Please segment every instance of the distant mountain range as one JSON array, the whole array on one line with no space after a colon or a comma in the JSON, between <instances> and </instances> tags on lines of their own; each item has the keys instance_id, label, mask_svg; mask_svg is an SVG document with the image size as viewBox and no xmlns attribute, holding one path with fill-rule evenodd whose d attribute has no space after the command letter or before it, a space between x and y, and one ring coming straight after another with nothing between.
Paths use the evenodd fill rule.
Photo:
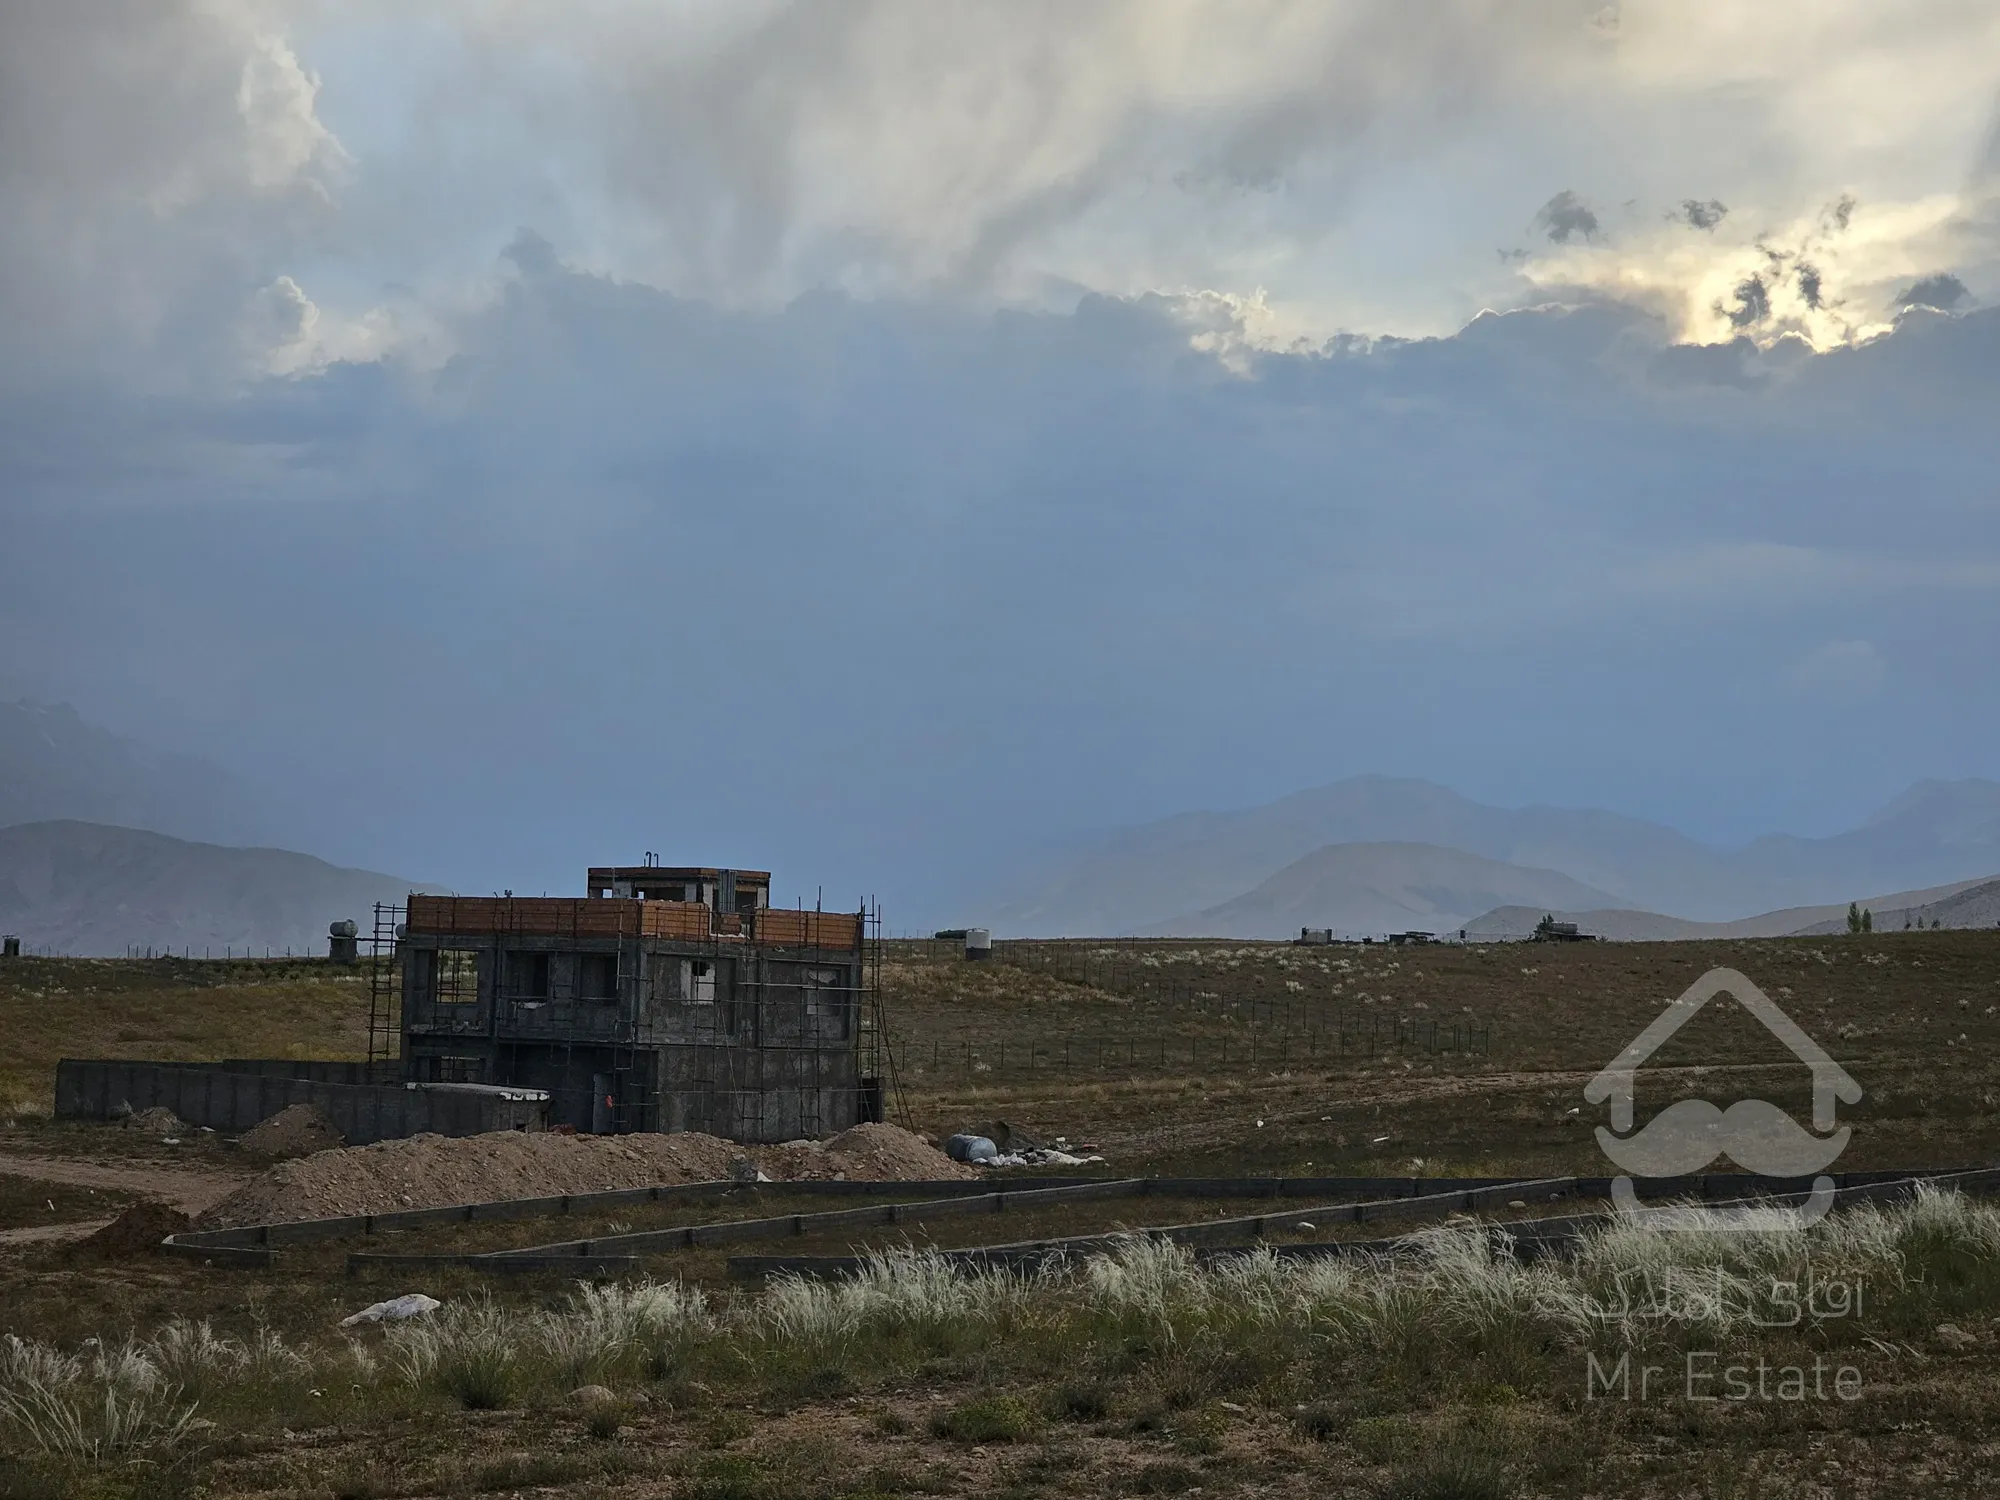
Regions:
<instances>
[{"instance_id":1,"label":"distant mountain range","mask_svg":"<svg viewBox=\"0 0 2000 1500\"><path fill-rule=\"evenodd\" d=\"M157 831L178 837L237 843L262 843L271 833L257 797L241 779L201 758L166 752L85 722L71 706L23 700L0 703L0 827L31 822L69 819Z\"/></svg>"},{"instance_id":2,"label":"distant mountain range","mask_svg":"<svg viewBox=\"0 0 2000 1500\"><path fill-rule=\"evenodd\" d=\"M1662 825L1598 810L1492 807L1426 781L1365 775L1242 811L1191 813L1112 833L994 898L989 922L997 932L1028 935L1186 934L1291 937L1304 925L1362 933L1410 926L1442 929L1469 924L1491 908L1517 905L1593 912L1619 910L1695 923L1734 922L1750 914L1833 904L1844 919L1846 902L1873 892L1913 892L2000 873L2000 783L1986 780L1921 781L1852 831L1819 840L1772 834L1733 850L1713 849ZM1555 900L1553 881L1566 880L1590 893ZM1470 904L1484 892L1501 897L1482 906Z\"/></svg>"},{"instance_id":3,"label":"distant mountain range","mask_svg":"<svg viewBox=\"0 0 2000 1500\"><path fill-rule=\"evenodd\" d=\"M339 868L309 856L276 849L221 847L125 828L62 819L0 828L0 931L20 935L27 947L80 955L119 956L132 946L221 955L226 951L326 954L330 922L351 918L369 932L374 902L401 902L414 886L409 880L374 872Z\"/></svg>"},{"instance_id":4,"label":"distant mountain range","mask_svg":"<svg viewBox=\"0 0 2000 1500\"><path fill-rule=\"evenodd\" d=\"M1794 936L1845 933L1848 903L1782 909L1728 922L1704 923L1630 909L1564 909L1541 905L1501 905L1470 920L1462 928L1470 939L1522 938L1531 934L1544 915L1576 924L1582 933L1614 940L1639 941ZM1858 898L1856 903L1869 911L1877 932L1935 925L1950 929L2000 926L2000 879L1951 883L1941 887Z\"/></svg>"},{"instance_id":5,"label":"distant mountain range","mask_svg":"<svg viewBox=\"0 0 2000 1500\"><path fill-rule=\"evenodd\" d=\"M1328 911L1340 914L1334 925L1347 932L1453 931L1481 912L1515 903L1554 908L1603 905L1611 897L1554 870L1533 869L1422 843L1357 843L1329 845L1284 868L1241 897L1153 928L1147 935L1241 937L1296 936L1301 928L1329 926Z\"/></svg>"}]
</instances>

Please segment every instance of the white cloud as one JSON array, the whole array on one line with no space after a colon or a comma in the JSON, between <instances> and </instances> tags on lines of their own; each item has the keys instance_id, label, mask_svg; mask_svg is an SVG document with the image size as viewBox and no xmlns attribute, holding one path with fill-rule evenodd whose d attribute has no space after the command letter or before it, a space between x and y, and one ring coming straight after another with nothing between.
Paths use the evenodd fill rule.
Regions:
<instances>
[{"instance_id":1,"label":"white cloud","mask_svg":"<svg viewBox=\"0 0 2000 1500\"><path fill-rule=\"evenodd\" d=\"M242 302L284 274L311 288L326 330L431 328L492 290L492 254L525 222L547 233L570 262L729 305L769 306L828 285L866 296L1067 307L1081 291L1196 293L1256 306L1244 347L1282 347L1345 329L1401 335L1449 332L1482 308L1584 293L1637 299L1690 339L1732 335L1752 277L1765 287L1743 328L1764 341L1790 329L1823 348L1879 332L1902 286L1951 272L1980 300L2000 293L1988 149L2000 14L1967 0L1923 0L1891 10L1853 0L1800 10L1656 3L1322 0L1106 0L1101 5L856 3L450 3L421 11L364 0L127 0L83 7L38 0L0 15L0 133L17 146L0 165L0 306L33 363L138 371L149 379L205 379ZM1555 200L1585 204L1598 228L1553 244L1535 210ZM1667 221L1684 201L1729 205L1711 234ZM1850 227L1827 234L1823 211L1852 194Z\"/></svg>"},{"instance_id":2,"label":"white cloud","mask_svg":"<svg viewBox=\"0 0 2000 1500\"><path fill-rule=\"evenodd\" d=\"M243 300L326 230L347 162L339 142L316 114L317 81L298 62L272 6L216 0L121 0L84 6L37 0L0 9L0 267L0 321L10 332L0 380L19 385L113 371L140 384L209 387L234 375L236 319Z\"/></svg>"}]
</instances>

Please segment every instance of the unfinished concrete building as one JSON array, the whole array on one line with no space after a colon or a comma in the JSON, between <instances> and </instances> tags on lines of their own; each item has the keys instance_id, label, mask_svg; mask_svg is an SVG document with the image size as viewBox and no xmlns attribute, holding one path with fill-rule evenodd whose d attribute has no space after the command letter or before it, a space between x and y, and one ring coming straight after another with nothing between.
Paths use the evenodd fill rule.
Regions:
<instances>
[{"instance_id":1,"label":"unfinished concrete building","mask_svg":"<svg viewBox=\"0 0 2000 1500\"><path fill-rule=\"evenodd\" d=\"M650 865L591 868L585 898L468 898L412 895L400 916L393 977L381 980L370 1041L387 1055L398 1040L408 1080L524 1087L548 1091L551 1124L592 1132L700 1130L750 1143L822 1136L882 1115L878 1015L868 949L869 915L771 908L768 872Z\"/></svg>"}]
</instances>

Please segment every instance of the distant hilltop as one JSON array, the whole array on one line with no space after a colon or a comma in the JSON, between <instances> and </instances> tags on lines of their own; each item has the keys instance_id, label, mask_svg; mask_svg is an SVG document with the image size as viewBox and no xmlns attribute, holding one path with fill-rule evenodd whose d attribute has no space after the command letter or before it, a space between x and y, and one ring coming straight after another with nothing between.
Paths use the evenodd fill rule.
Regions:
<instances>
[{"instance_id":1,"label":"distant hilltop","mask_svg":"<svg viewBox=\"0 0 2000 1500\"><path fill-rule=\"evenodd\" d=\"M25 948L91 956L120 956L133 947L220 956L225 952L325 954L330 922L353 918L367 932L376 902L403 902L415 883L383 873L340 868L308 855L270 848L239 848L186 841L153 832L70 820L55 820L0 828L0 930L20 935Z\"/></svg>"},{"instance_id":2,"label":"distant hilltop","mask_svg":"<svg viewBox=\"0 0 2000 1500\"><path fill-rule=\"evenodd\" d=\"M1802 936L1846 933L1848 904L1838 903L1821 906L1791 908L1724 923L1691 922L1649 912L1630 910L1546 910L1530 906L1502 906L1479 916L1464 927L1468 939L1508 939L1528 937L1545 915L1576 924L1580 933L1625 941ZM1858 899L1855 904L1868 910L1876 932L1922 928L1951 930L2000 927L2000 877Z\"/></svg>"},{"instance_id":3,"label":"distant hilltop","mask_svg":"<svg viewBox=\"0 0 2000 1500\"><path fill-rule=\"evenodd\" d=\"M1484 805L1437 784L1406 778L1359 776L1246 810L1190 813L1114 832L1033 869L991 897L983 913L1000 936L1168 934L1284 939L1309 926L1360 934L1412 929L1509 928L1530 907L1529 925L1552 912L1615 935L1690 936L1789 922L1784 931L1843 922L1851 899L1873 904L1880 927L1918 909L1945 925L1981 925L1978 902L1928 909L2000 873L2000 781L1920 781L1849 832L1818 839L1771 834L1734 849L1714 849L1665 826L1601 810Z\"/></svg>"}]
</instances>

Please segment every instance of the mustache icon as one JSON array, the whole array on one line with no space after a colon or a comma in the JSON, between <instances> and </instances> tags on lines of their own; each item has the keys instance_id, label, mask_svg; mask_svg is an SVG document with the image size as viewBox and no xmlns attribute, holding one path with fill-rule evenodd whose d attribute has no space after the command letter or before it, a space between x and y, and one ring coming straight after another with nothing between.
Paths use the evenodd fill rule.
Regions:
<instances>
[{"instance_id":1,"label":"mustache icon","mask_svg":"<svg viewBox=\"0 0 2000 1500\"><path fill-rule=\"evenodd\" d=\"M1820 1173L1842 1153L1852 1129L1843 1125L1833 1136L1817 1137L1778 1107L1764 1100L1750 1099L1734 1102L1725 1112L1707 1100L1683 1100L1663 1110L1632 1135L1621 1138L1600 1125L1595 1134L1607 1157L1626 1172L1638 1177L1670 1177L1692 1174L1725 1154L1749 1172L1771 1177L1803 1177Z\"/></svg>"}]
</instances>

